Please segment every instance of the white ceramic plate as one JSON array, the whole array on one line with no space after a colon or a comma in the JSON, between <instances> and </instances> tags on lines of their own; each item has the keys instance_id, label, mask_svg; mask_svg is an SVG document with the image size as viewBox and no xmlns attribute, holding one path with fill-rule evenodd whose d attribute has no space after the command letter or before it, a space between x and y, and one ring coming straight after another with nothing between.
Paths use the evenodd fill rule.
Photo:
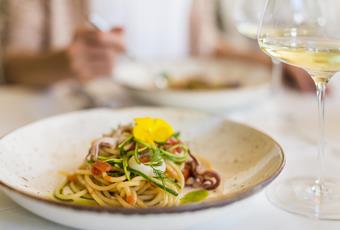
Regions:
<instances>
[{"instance_id":1,"label":"white ceramic plate","mask_svg":"<svg viewBox=\"0 0 340 230\"><path fill-rule=\"evenodd\" d=\"M125 62L121 63L115 68L114 79L125 88L132 95L137 99L153 104L165 106L171 106L198 109L208 111L225 110L250 105L266 98L270 94L271 74L268 68L256 64L238 60L223 59L190 59L181 61L170 61L166 62L160 61L156 61L148 63L130 62ZM175 78L184 78L190 75L199 73L210 77L215 81L240 81L241 87L233 89L209 90L175 90L167 89L161 90L156 88L154 83L156 76L165 71Z\"/></svg>"},{"instance_id":2,"label":"white ceramic plate","mask_svg":"<svg viewBox=\"0 0 340 230\"><path fill-rule=\"evenodd\" d=\"M282 169L284 164L284 157L281 147L272 139L266 135L250 127L220 118L201 113L184 110L140 108L119 110L93 110L73 113L50 118L27 126L17 130L1 139L0 144L0 184L6 194L23 207L42 217L61 224L84 229L107 229L115 226L119 229L160 229L179 229L201 223L223 214L232 213L234 208L245 198L250 196L264 187L276 177ZM150 116L163 118L170 122L176 130L181 131L183 139L187 141L193 152L209 159L222 178L222 184L219 189L219 195L200 203L169 208L131 209L90 207L58 202L50 198L53 190L63 178L57 172L75 170L83 160L87 152L91 140L110 130L121 123L131 122L133 117Z\"/></svg>"}]
</instances>

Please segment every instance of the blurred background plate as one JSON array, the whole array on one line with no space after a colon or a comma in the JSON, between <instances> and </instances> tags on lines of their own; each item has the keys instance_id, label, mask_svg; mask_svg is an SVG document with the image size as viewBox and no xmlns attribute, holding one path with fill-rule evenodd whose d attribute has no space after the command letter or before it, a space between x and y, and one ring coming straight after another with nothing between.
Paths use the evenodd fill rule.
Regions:
<instances>
[{"instance_id":1,"label":"blurred background plate","mask_svg":"<svg viewBox=\"0 0 340 230\"><path fill-rule=\"evenodd\" d=\"M240 60L222 59L187 59L178 61L160 61L146 62L128 61L120 62L114 72L114 79L121 85L133 96L137 99L152 104L166 106L182 107L209 111L226 110L238 107L248 106L268 96L270 92L271 78L271 72L267 67L260 65ZM160 76L165 73L173 79L178 80L183 80L194 75L199 75L205 77L207 82L238 83L239 87L231 88L209 89L192 90L184 89L173 89L169 88L161 89L157 88L155 83Z\"/></svg>"}]
</instances>

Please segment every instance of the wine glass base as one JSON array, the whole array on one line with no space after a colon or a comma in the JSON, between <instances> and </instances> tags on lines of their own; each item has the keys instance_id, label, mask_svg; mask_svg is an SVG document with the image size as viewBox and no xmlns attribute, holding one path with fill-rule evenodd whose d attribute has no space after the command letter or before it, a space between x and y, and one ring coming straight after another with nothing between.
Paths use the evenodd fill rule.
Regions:
<instances>
[{"instance_id":1,"label":"wine glass base","mask_svg":"<svg viewBox=\"0 0 340 230\"><path fill-rule=\"evenodd\" d=\"M330 220L340 220L340 182L333 180L329 180L325 179L321 187L321 192L319 193L315 186L315 178L300 177L298 178L291 178L275 184L269 187L266 194L270 202L276 206L286 211L308 217L312 218Z\"/></svg>"}]
</instances>

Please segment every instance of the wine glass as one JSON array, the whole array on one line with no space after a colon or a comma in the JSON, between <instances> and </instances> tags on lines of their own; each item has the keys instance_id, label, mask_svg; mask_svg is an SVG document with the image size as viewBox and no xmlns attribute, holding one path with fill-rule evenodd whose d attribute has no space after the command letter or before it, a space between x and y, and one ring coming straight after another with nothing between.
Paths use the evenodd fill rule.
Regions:
<instances>
[{"instance_id":1,"label":"wine glass","mask_svg":"<svg viewBox=\"0 0 340 230\"><path fill-rule=\"evenodd\" d=\"M262 12L266 2L266 0L236 0L234 4L233 16L233 20L235 25L238 32L247 38L252 40L256 40L257 38L258 27ZM281 87L282 81L282 74L283 70L281 62L275 58L272 58L273 67L272 78L273 78L272 82L273 94L279 91Z\"/></svg>"},{"instance_id":2,"label":"wine glass","mask_svg":"<svg viewBox=\"0 0 340 230\"><path fill-rule=\"evenodd\" d=\"M303 68L307 71L314 80L317 90L319 125L319 139L317 159L318 168L316 169L317 175L313 178L303 177L287 179L271 187L267 194L270 201L276 205L288 211L307 216L322 219L340 219L340 183L336 180L332 180L330 176L325 176L325 171L327 168L325 164L324 105L326 85L334 74L340 70L340 27L339 29L340 15L338 12L339 0L267 0L265 6L258 33L258 41L262 50L270 56L288 64Z\"/></svg>"}]
</instances>

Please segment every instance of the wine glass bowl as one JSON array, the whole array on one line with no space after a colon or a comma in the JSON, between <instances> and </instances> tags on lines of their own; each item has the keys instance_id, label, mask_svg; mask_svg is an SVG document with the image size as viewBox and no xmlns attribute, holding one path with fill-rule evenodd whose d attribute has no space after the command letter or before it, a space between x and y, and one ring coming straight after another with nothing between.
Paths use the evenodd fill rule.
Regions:
<instances>
[{"instance_id":1,"label":"wine glass bowl","mask_svg":"<svg viewBox=\"0 0 340 230\"><path fill-rule=\"evenodd\" d=\"M340 20L340 15L337 11L340 2L336 0L267 0L265 8L258 32L258 41L262 50L270 56L285 63L305 69L313 79L317 89L319 128L319 138L317 160L318 168L316 168L314 177L290 178L275 185L269 190L267 194L271 202L284 209L291 212L311 217L315 217L321 219L331 219L335 220L340 219L340 183L325 176L324 173L327 169L327 165L325 165L325 145L324 122L325 113L324 105L326 85L334 74L340 70L340 30L337 24Z\"/></svg>"},{"instance_id":2,"label":"wine glass bowl","mask_svg":"<svg viewBox=\"0 0 340 230\"><path fill-rule=\"evenodd\" d=\"M261 14L265 3L265 0L237 0L234 4L234 11L233 16L234 22L239 33L248 38L252 39L256 39L257 37L258 25L261 18Z\"/></svg>"},{"instance_id":3,"label":"wine glass bowl","mask_svg":"<svg viewBox=\"0 0 340 230\"><path fill-rule=\"evenodd\" d=\"M237 0L234 2L233 19L234 23L238 32L242 35L252 40L256 40L257 38L258 27L261 16L266 0ZM272 93L276 94L281 89L282 79L282 74L283 70L282 65L278 60L273 57L272 60L273 65L272 74Z\"/></svg>"}]
</instances>

